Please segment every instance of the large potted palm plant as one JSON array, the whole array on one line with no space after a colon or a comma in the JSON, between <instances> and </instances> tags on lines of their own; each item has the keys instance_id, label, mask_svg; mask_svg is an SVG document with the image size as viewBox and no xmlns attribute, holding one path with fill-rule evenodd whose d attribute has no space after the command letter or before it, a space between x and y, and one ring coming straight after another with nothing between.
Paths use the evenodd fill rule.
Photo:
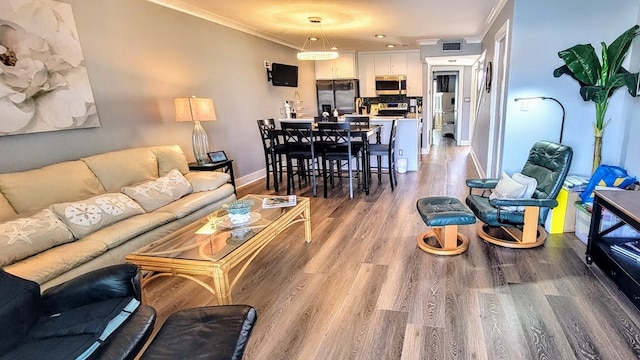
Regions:
<instances>
[{"instance_id":1,"label":"large potted palm plant","mask_svg":"<svg viewBox=\"0 0 640 360\"><path fill-rule=\"evenodd\" d=\"M617 89L626 86L629 93L633 97L637 96L638 73L631 73L621 66L634 38L639 34L640 25L635 25L623 33L608 46L602 41L601 62L591 44L579 44L565 50L560 51L558 55L566 64L554 70L553 74L556 78L566 74L570 76L580 84L580 94L584 101L594 101L596 110L596 120L594 124L594 137L593 172L601 163L602 138L604 129L608 122L605 117L610 98Z\"/></svg>"}]
</instances>

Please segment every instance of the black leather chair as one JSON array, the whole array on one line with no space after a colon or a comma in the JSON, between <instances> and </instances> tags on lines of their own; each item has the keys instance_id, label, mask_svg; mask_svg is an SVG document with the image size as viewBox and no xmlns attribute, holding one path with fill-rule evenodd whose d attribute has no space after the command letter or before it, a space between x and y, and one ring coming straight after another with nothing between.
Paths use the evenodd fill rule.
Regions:
<instances>
[{"instance_id":1,"label":"black leather chair","mask_svg":"<svg viewBox=\"0 0 640 360\"><path fill-rule=\"evenodd\" d=\"M0 321L3 325L0 329L0 359L71 359L75 358L132 359L136 356L153 330L157 314L153 308L140 303L139 271L137 266L130 264L122 264L96 270L49 289L41 295L39 285L34 282L14 276L0 269Z\"/></svg>"},{"instance_id":2,"label":"black leather chair","mask_svg":"<svg viewBox=\"0 0 640 360\"><path fill-rule=\"evenodd\" d=\"M132 264L120 264L93 271L46 290L41 296L38 283L12 275L0 268L0 320L3 325L0 329L0 359L133 359L137 356L152 332L155 324L156 312L152 307L139 303L141 294L139 268ZM180 310L170 315L142 355L141 359L241 359L257 318L256 309L247 305L222 305Z\"/></svg>"},{"instance_id":3,"label":"black leather chair","mask_svg":"<svg viewBox=\"0 0 640 360\"><path fill-rule=\"evenodd\" d=\"M379 183L381 183L382 175L381 162L383 156L387 157L388 161L387 163L391 188L392 192L397 184L396 166L395 149L397 126L397 119L393 119L389 139L387 144L369 144L369 156L376 156L377 160L377 174Z\"/></svg>"},{"instance_id":4,"label":"black leather chair","mask_svg":"<svg viewBox=\"0 0 640 360\"><path fill-rule=\"evenodd\" d=\"M242 358L257 318L256 310L252 307L247 305L224 305L193 308L178 311L170 315L159 331L140 358L142 360L204 359L223 359L238 360Z\"/></svg>"},{"instance_id":5,"label":"black leather chair","mask_svg":"<svg viewBox=\"0 0 640 360\"><path fill-rule=\"evenodd\" d=\"M350 123L346 122L341 122L337 123L318 123L319 141L323 163L324 198L328 197L328 174L329 172L332 188L334 184L333 174L335 160L337 163L337 171L340 175L342 171L342 160L346 163L349 180L349 192L350 198L353 198L354 188L354 177L356 177L360 171L360 161L363 150L362 142L358 144L351 141ZM352 160L356 160L356 170L354 175Z\"/></svg>"},{"instance_id":6,"label":"black leather chair","mask_svg":"<svg viewBox=\"0 0 640 360\"><path fill-rule=\"evenodd\" d=\"M264 151L266 175L266 188L270 189L270 174L273 174L274 191L279 192L279 183L282 182L282 174L283 170L282 161L282 157L286 152L285 146L280 141L278 137L271 130L275 129L276 125L275 120L271 118L272 119L261 119L256 121L260 132Z\"/></svg>"},{"instance_id":7,"label":"black leather chair","mask_svg":"<svg viewBox=\"0 0 640 360\"><path fill-rule=\"evenodd\" d=\"M549 209L557 206L556 198L568 173L571 164L573 152L569 146L547 141L539 141L534 144L525 163L521 173L537 180L537 186L530 199L510 199L498 198L490 199L488 193L498 185L498 179L467 179L467 185L470 189L470 193L466 199L466 203L480 221L477 230L479 236L490 243L511 248L530 248L542 245L547 238L547 234L543 227ZM483 194L473 194L474 189L480 190Z\"/></svg>"}]
</instances>

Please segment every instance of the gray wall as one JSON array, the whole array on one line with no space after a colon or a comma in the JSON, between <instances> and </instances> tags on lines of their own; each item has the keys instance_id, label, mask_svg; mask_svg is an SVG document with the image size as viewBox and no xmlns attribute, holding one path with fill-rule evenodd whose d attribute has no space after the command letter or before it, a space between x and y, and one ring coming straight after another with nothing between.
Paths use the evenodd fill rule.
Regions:
<instances>
[{"instance_id":1,"label":"gray wall","mask_svg":"<svg viewBox=\"0 0 640 360\"><path fill-rule=\"evenodd\" d=\"M98 128L0 137L0 172L17 171L112 150L151 145L180 144L190 160L194 160L191 144L192 123L175 122L173 98L194 95L213 98L218 121L202 123L215 150L225 150L234 163L237 177L256 175L264 166L263 153L255 121L260 118L279 117L283 99L292 99L296 89L309 108L315 108L314 62L299 62L295 50L142 0L68 0L72 7L98 112L102 126ZM299 88L273 87L266 79L264 60L299 65Z\"/></svg>"}]
</instances>

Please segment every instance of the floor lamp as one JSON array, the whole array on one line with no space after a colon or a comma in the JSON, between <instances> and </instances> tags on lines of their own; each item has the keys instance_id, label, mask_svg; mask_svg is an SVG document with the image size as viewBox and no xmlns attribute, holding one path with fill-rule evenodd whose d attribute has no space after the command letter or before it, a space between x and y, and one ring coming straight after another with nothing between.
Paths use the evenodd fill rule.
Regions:
<instances>
[{"instance_id":1,"label":"floor lamp","mask_svg":"<svg viewBox=\"0 0 640 360\"><path fill-rule=\"evenodd\" d=\"M194 96L189 97L175 98L174 100L176 115L176 121L192 121L194 125L192 136L192 143L194 154L197 164L201 165L209 162L208 155L210 149L208 137L204 129L199 121L216 121L215 111L212 99L206 98L198 98Z\"/></svg>"},{"instance_id":2,"label":"floor lamp","mask_svg":"<svg viewBox=\"0 0 640 360\"><path fill-rule=\"evenodd\" d=\"M565 119L565 109L561 102L560 101L554 98L550 97L526 97L524 98L517 98L516 97L515 102L522 101L526 101L547 100L551 100L557 103L561 107L562 111L562 118L560 132L559 143L562 143Z\"/></svg>"}]
</instances>

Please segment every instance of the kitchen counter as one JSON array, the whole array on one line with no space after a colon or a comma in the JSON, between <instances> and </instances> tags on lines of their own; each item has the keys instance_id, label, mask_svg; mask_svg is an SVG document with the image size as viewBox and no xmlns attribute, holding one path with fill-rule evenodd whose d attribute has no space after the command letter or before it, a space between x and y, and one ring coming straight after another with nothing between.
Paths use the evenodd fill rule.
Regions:
<instances>
[{"instance_id":1,"label":"kitchen counter","mask_svg":"<svg viewBox=\"0 0 640 360\"><path fill-rule=\"evenodd\" d=\"M411 118L388 116L375 116L370 118L370 123L375 124L382 125L381 136L382 143L387 143L389 139L391 122L396 118L398 122L396 138L396 159L405 158L408 160L407 167L407 171L418 171L420 163L420 146L422 127L422 117ZM315 118L306 118L286 119L278 119L279 122L313 122ZM377 166L377 159L372 156L371 163L372 166ZM382 166L386 168L387 161L384 157L382 161ZM338 121L344 121L343 115ZM370 139L371 143L376 140Z\"/></svg>"},{"instance_id":2,"label":"kitchen counter","mask_svg":"<svg viewBox=\"0 0 640 360\"><path fill-rule=\"evenodd\" d=\"M422 117L413 118L395 117L381 117L378 116L370 118L370 123L382 125L381 138L382 143L387 143L389 138L391 122L396 118L398 121L396 139L396 161L401 158L407 158L407 171L418 171L420 164L420 146L422 127ZM377 166L377 159L372 156L372 166ZM387 162L384 158L381 165L386 166Z\"/></svg>"},{"instance_id":3,"label":"kitchen counter","mask_svg":"<svg viewBox=\"0 0 640 360\"><path fill-rule=\"evenodd\" d=\"M399 121L421 121L421 117L415 118L411 118L392 116L375 116L370 118L370 121L376 120L385 121L390 121L394 119L396 119Z\"/></svg>"}]
</instances>

